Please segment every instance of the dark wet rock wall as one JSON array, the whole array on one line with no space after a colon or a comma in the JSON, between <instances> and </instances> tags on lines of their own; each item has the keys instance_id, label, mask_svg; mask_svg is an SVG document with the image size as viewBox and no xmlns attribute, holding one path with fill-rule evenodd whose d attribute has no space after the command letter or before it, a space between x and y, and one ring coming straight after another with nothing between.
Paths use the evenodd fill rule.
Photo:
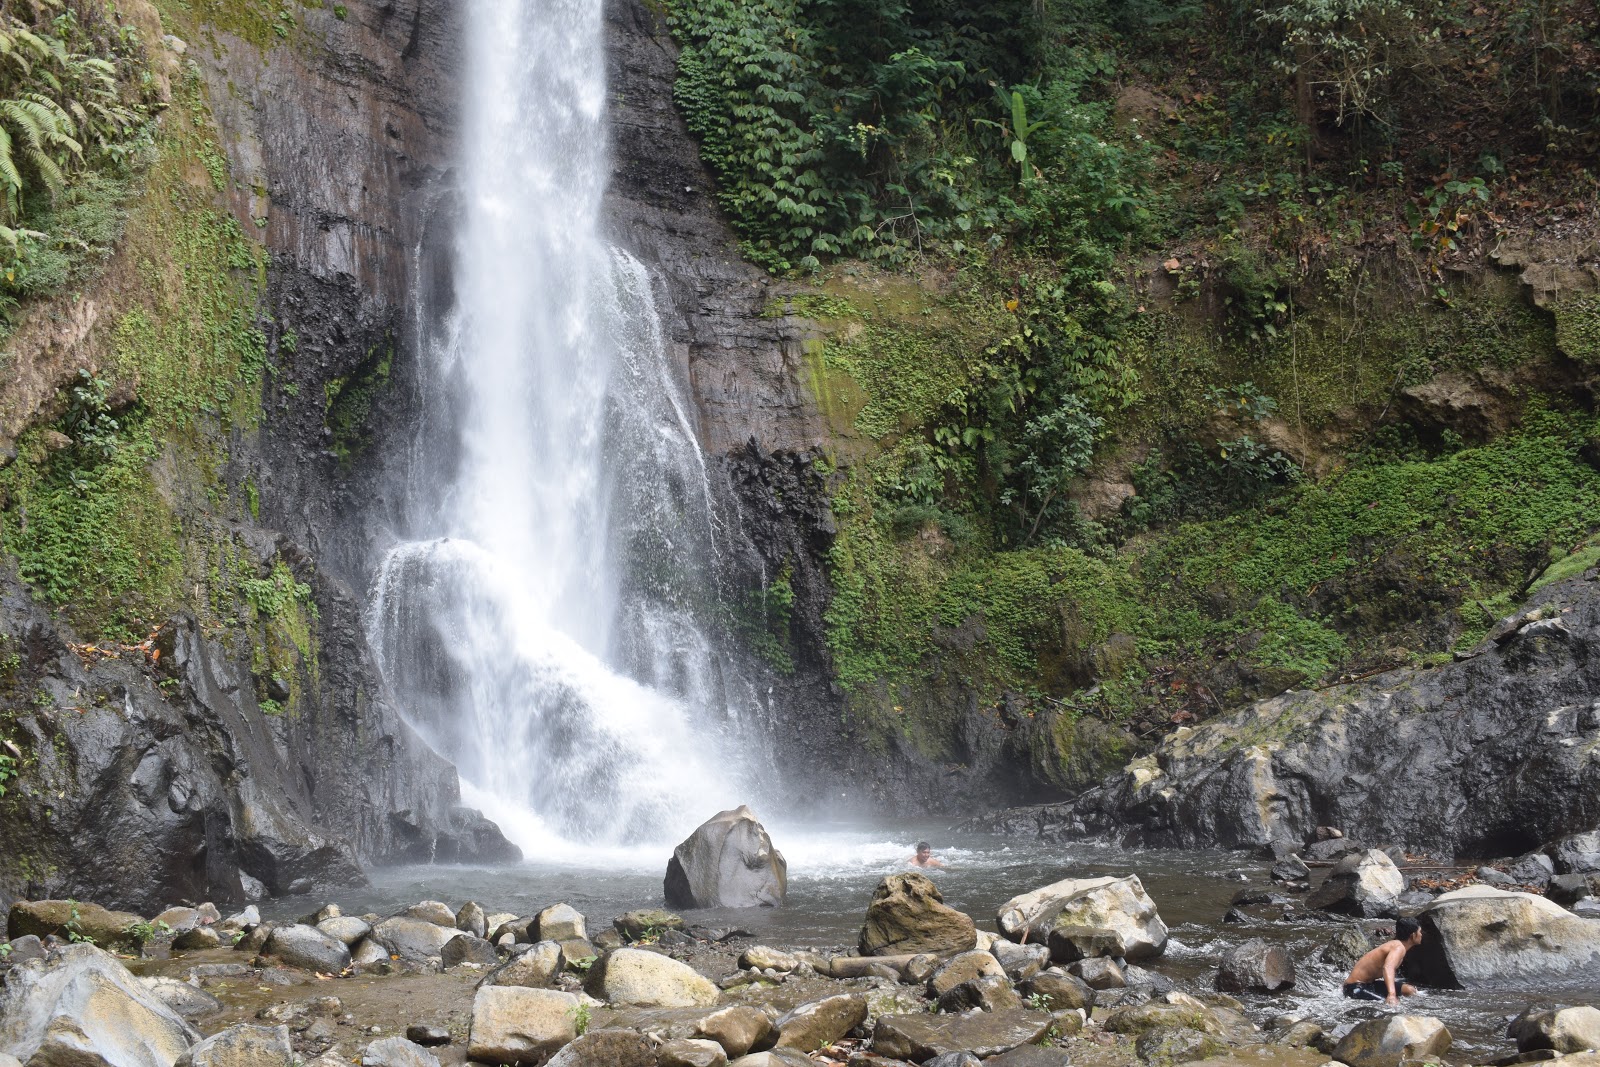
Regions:
<instances>
[{"instance_id":1,"label":"dark wet rock wall","mask_svg":"<svg viewBox=\"0 0 1600 1067\"><path fill-rule=\"evenodd\" d=\"M1360 841L1438 858L1514 857L1560 837L1600 826L1600 657L1600 585L1592 573L1543 589L1463 659L1436 668L1398 670L1360 683L1284 694L1194 728L1178 730L1148 755L1069 803L1017 809L991 821L996 828L1061 840L1092 835L1146 846L1257 848L1296 852L1319 825L1337 827Z\"/></svg>"}]
</instances>

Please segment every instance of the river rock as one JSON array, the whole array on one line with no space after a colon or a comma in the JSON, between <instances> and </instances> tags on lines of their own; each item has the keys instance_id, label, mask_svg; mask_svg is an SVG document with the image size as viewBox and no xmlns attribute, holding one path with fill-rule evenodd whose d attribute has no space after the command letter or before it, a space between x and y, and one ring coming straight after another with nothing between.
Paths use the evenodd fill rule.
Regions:
<instances>
[{"instance_id":1,"label":"river rock","mask_svg":"<svg viewBox=\"0 0 1600 1067\"><path fill-rule=\"evenodd\" d=\"M1128 984L1122 968L1113 960L1105 957L1098 957L1073 962L1068 968L1068 973L1077 977L1093 990L1106 990L1123 988Z\"/></svg>"},{"instance_id":2,"label":"river rock","mask_svg":"<svg viewBox=\"0 0 1600 1067\"><path fill-rule=\"evenodd\" d=\"M441 962L445 970L465 965L484 968L496 968L501 962L493 945L483 939L468 933L460 933L445 944L441 951Z\"/></svg>"},{"instance_id":3,"label":"river rock","mask_svg":"<svg viewBox=\"0 0 1600 1067\"><path fill-rule=\"evenodd\" d=\"M42 960L35 960L10 968L0 998L0 1048L25 1062L93 1067L115 1067L171 1064L188 1049L199 1036L179 1014L151 992L111 955L87 943L66 945Z\"/></svg>"},{"instance_id":4,"label":"river rock","mask_svg":"<svg viewBox=\"0 0 1600 1067\"><path fill-rule=\"evenodd\" d=\"M1217 1036L1225 1034L1228 1028L1209 1007L1191 998L1185 998L1177 1002L1155 1001L1118 1008L1107 1015L1102 1024L1103 1028L1110 1032L1136 1036L1158 1028L1184 1028Z\"/></svg>"},{"instance_id":5,"label":"river rock","mask_svg":"<svg viewBox=\"0 0 1600 1067\"><path fill-rule=\"evenodd\" d=\"M165 926L166 931L174 935L182 933L200 924L200 915L198 909L190 907L173 907L160 912L150 922L158 930Z\"/></svg>"},{"instance_id":6,"label":"river rock","mask_svg":"<svg viewBox=\"0 0 1600 1067\"><path fill-rule=\"evenodd\" d=\"M260 924L261 920L258 908L253 904L223 919L217 924L222 930L230 932L237 932Z\"/></svg>"},{"instance_id":7,"label":"river rock","mask_svg":"<svg viewBox=\"0 0 1600 1067\"><path fill-rule=\"evenodd\" d=\"M1546 898L1562 906L1570 908L1581 900L1594 896L1595 884L1594 876L1582 874L1559 874L1552 877L1545 891Z\"/></svg>"},{"instance_id":8,"label":"river rock","mask_svg":"<svg viewBox=\"0 0 1600 1067\"><path fill-rule=\"evenodd\" d=\"M561 963L564 969L581 970L601 954L590 941L579 939L572 939L556 943L560 954ZM676 932L669 932L670 936L678 936ZM668 935L663 935L664 943Z\"/></svg>"},{"instance_id":9,"label":"river rock","mask_svg":"<svg viewBox=\"0 0 1600 1067\"><path fill-rule=\"evenodd\" d=\"M1392 917L1397 914L1397 899L1406 889L1405 878L1388 855L1376 848L1347 855L1336 864L1325 880L1306 900L1310 907L1329 912L1367 918Z\"/></svg>"},{"instance_id":10,"label":"river rock","mask_svg":"<svg viewBox=\"0 0 1600 1067\"><path fill-rule=\"evenodd\" d=\"M267 955L275 957L286 965L322 973L337 975L351 965L351 955L345 944L321 932L314 927L297 924L291 924L274 928L262 951Z\"/></svg>"},{"instance_id":11,"label":"river rock","mask_svg":"<svg viewBox=\"0 0 1600 1067\"><path fill-rule=\"evenodd\" d=\"M983 1061L971 1053L964 1051L944 1053L925 1061L924 1067L981 1067ZM877 1057L873 1054L876 1060L867 1067L897 1067L906 1061L888 1059L884 1057ZM852 1061L851 1067L857 1067Z\"/></svg>"},{"instance_id":12,"label":"river rock","mask_svg":"<svg viewBox=\"0 0 1600 1067\"><path fill-rule=\"evenodd\" d=\"M18 901L11 906L8 916L8 937L15 938L31 934L43 938L53 934L65 941L84 940L104 948L138 951L139 944L129 929L144 922L141 916L129 912L111 911L93 903L68 900L41 900L37 901Z\"/></svg>"},{"instance_id":13,"label":"river rock","mask_svg":"<svg viewBox=\"0 0 1600 1067\"><path fill-rule=\"evenodd\" d=\"M192 1022L220 1012L223 1008L222 1003L209 992L195 985L169 977L148 977L141 980L147 991L183 1018Z\"/></svg>"},{"instance_id":14,"label":"river rock","mask_svg":"<svg viewBox=\"0 0 1600 1067\"><path fill-rule=\"evenodd\" d=\"M751 1048L767 1044L773 1031L773 1023L762 1011L747 1005L735 1005L709 1014L695 1024L695 1035L716 1042L732 1059L744 1056Z\"/></svg>"},{"instance_id":15,"label":"river rock","mask_svg":"<svg viewBox=\"0 0 1600 1067\"><path fill-rule=\"evenodd\" d=\"M774 1025L778 1035L774 1047L792 1049L803 1052L815 1051L839 1039L866 1020L868 1013L867 997L858 993L834 995L800 1005L780 1017Z\"/></svg>"},{"instance_id":16,"label":"river rock","mask_svg":"<svg viewBox=\"0 0 1600 1067\"><path fill-rule=\"evenodd\" d=\"M1269 870L1272 881L1296 887L1306 882L1310 876L1310 869L1298 855L1290 855L1276 861Z\"/></svg>"},{"instance_id":17,"label":"river rock","mask_svg":"<svg viewBox=\"0 0 1600 1067\"><path fill-rule=\"evenodd\" d=\"M685 924L681 916L661 909L640 909L625 913L612 921L616 930L631 941L636 941L647 936L656 935L667 930L681 930Z\"/></svg>"},{"instance_id":18,"label":"river rock","mask_svg":"<svg viewBox=\"0 0 1600 1067\"><path fill-rule=\"evenodd\" d=\"M399 915L420 920L453 930L456 929L456 913L445 903L433 900L426 900L405 908Z\"/></svg>"},{"instance_id":19,"label":"river rock","mask_svg":"<svg viewBox=\"0 0 1600 1067\"><path fill-rule=\"evenodd\" d=\"M721 1045L711 1040L683 1038L669 1041L658 1050L658 1067L727 1067L728 1055Z\"/></svg>"},{"instance_id":20,"label":"river rock","mask_svg":"<svg viewBox=\"0 0 1600 1067\"><path fill-rule=\"evenodd\" d=\"M1110 956L1134 960L1155 957L1166 948L1167 928L1137 876L1066 879L1013 898L999 909L997 925L1006 937L1017 942L1046 942L1055 961L1068 962L1087 957Z\"/></svg>"},{"instance_id":21,"label":"river rock","mask_svg":"<svg viewBox=\"0 0 1600 1067\"><path fill-rule=\"evenodd\" d=\"M782 854L773 847L770 837L747 806L721 812L700 826L673 851L664 880L664 897L669 907L686 908L776 906L783 904L787 883L787 866Z\"/></svg>"},{"instance_id":22,"label":"river rock","mask_svg":"<svg viewBox=\"0 0 1600 1067\"><path fill-rule=\"evenodd\" d=\"M362 940L351 950L352 967L365 968L371 968L380 963L387 963L390 957L386 948L373 940L369 937Z\"/></svg>"},{"instance_id":23,"label":"river rock","mask_svg":"<svg viewBox=\"0 0 1600 1067\"><path fill-rule=\"evenodd\" d=\"M618 949L600 958L590 968L584 987L589 994L610 1003L663 1008L700 1007L715 1005L720 995L716 985L685 964L658 953L637 949Z\"/></svg>"},{"instance_id":24,"label":"river rock","mask_svg":"<svg viewBox=\"0 0 1600 1067\"><path fill-rule=\"evenodd\" d=\"M245 931L242 935L234 944L234 950L252 954L260 953L276 926L272 923L264 922Z\"/></svg>"},{"instance_id":25,"label":"river rock","mask_svg":"<svg viewBox=\"0 0 1600 1067\"><path fill-rule=\"evenodd\" d=\"M1334 1059L1351 1067L1398 1067L1404 1060L1431 1060L1443 1055L1452 1045L1452 1036L1441 1021L1428 1017L1408 1015L1387 1015L1359 1023L1337 1043L1332 1054Z\"/></svg>"},{"instance_id":26,"label":"river rock","mask_svg":"<svg viewBox=\"0 0 1600 1067\"><path fill-rule=\"evenodd\" d=\"M657 1067L658 1060L654 1046L648 1038L634 1030L613 1028L589 1031L566 1046L547 1062L546 1067Z\"/></svg>"},{"instance_id":27,"label":"river rock","mask_svg":"<svg viewBox=\"0 0 1600 1067\"><path fill-rule=\"evenodd\" d=\"M1268 944L1265 940L1256 938L1233 947L1224 953L1215 982L1216 989L1225 992L1239 992L1243 991L1271 993L1292 988L1296 980L1294 963L1287 952L1281 946Z\"/></svg>"},{"instance_id":28,"label":"river rock","mask_svg":"<svg viewBox=\"0 0 1600 1067\"><path fill-rule=\"evenodd\" d=\"M916 871L885 876L875 890L858 943L862 956L960 952L973 949L977 941L976 925L970 917L944 904L942 895L932 880Z\"/></svg>"},{"instance_id":29,"label":"river rock","mask_svg":"<svg viewBox=\"0 0 1600 1067\"><path fill-rule=\"evenodd\" d=\"M353 946L369 934L372 928L369 924L360 918L340 916L325 919L316 924L316 929L323 934L348 946Z\"/></svg>"},{"instance_id":30,"label":"river rock","mask_svg":"<svg viewBox=\"0 0 1600 1067\"><path fill-rule=\"evenodd\" d=\"M739 964L741 968L761 970L775 970L781 972L792 972L799 966L799 959L791 954L763 945L755 945L746 950L739 958Z\"/></svg>"},{"instance_id":31,"label":"river rock","mask_svg":"<svg viewBox=\"0 0 1600 1067\"><path fill-rule=\"evenodd\" d=\"M1507 1035L1516 1041L1519 1051L1524 1052L1546 1049L1565 1054L1600 1048L1600 1009L1590 1006L1580 1006L1525 1012L1510 1023Z\"/></svg>"},{"instance_id":32,"label":"river rock","mask_svg":"<svg viewBox=\"0 0 1600 1067\"><path fill-rule=\"evenodd\" d=\"M530 930L530 936L539 941L563 942L568 941L588 941L585 917L568 904L560 903L549 907L538 913Z\"/></svg>"},{"instance_id":33,"label":"river rock","mask_svg":"<svg viewBox=\"0 0 1600 1067\"><path fill-rule=\"evenodd\" d=\"M1049 1011L1054 1011L1081 1009L1091 1012L1096 1002L1096 992L1080 978L1053 968L1042 972L1028 981L1024 988L1030 997L1039 996L1047 999Z\"/></svg>"},{"instance_id":34,"label":"river rock","mask_svg":"<svg viewBox=\"0 0 1600 1067\"><path fill-rule=\"evenodd\" d=\"M33 959L43 959L46 953L43 943L36 935L29 934L12 939L8 942L9 951L2 959L7 966L15 966Z\"/></svg>"},{"instance_id":35,"label":"river rock","mask_svg":"<svg viewBox=\"0 0 1600 1067\"><path fill-rule=\"evenodd\" d=\"M368 936L381 945L391 954L409 963L424 963L441 958L444 945L461 934L452 924L445 926L423 919L402 915L383 920L375 925Z\"/></svg>"},{"instance_id":36,"label":"river rock","mask_svg":"<svg viewBox=\"0 0 1600 1067\"><path fill-rule=\"evenodd\" d=\"M559 947L553 942L540 942L531 946L521 946L524 950L513 954L509 959L483 978L479 985L497 985L533 988L547 988L553 985L557 976L562 972L563 965Z\"/></svg>"},{"instance_id":37,"label":"river rock","mask_svg":"<svg viewBox=\"0 0 1600 1067\"><path fill-rule=\"evenodd\" d=\"M175 937L170 944L171 950L182 952L204 951L221 947L221 936L214 926L202 925L192 927Z\"/></svg>"},{"instance_id":38,"label":"river rock","mask_svg":"<svg viewBox=\"0 0 1600 1067\"><path fill-rule=\"evenodd\" d=\"M1562 839L1549 849L1549 853L1557 874L1600 874L1600 829L1589 832L1570 836Z\"/></svg>"},{"instance_id":39,"label":"river rock","mask_svg":"<svg viewBox=\"0 0 1600 1067\"><path fill-rule=\"evenodd\" d=\"M776 1049L768 1051L749 1054L729 1063L728 1067L815 1067L815 1063L810 1057L791 1049Z\"/></svg>"},{"instance_id":40,"label":"river rock","mask_svg":"<svg viewBox=\"0 0 1600 1067\"><path fill-rule=\"evenodd\" d=\"M1016 982L1026 981L1044 970L1051 963L1047 945L1033 944L1022 945L1003 939L998 939L989 946L989 951L1000 963L1007 977Z\"/></svg>"},{"instance_id":41,"label":"river rock","mask_svg":"<svg viewBox=\"0 0 1600 1067\"><path fill-rule=\"evenodd\" d=\"M488 917L481 905L474 901L467 901L457 913L455 925L457 929L479 938L486 938L489 931L488 924Z\"/></svg>"},{"instance_id":42,"label":"river rock","mask_svg":"<svg viewBox=\"0 0 1600 1067\"><path fill-rule=\"evenodd\" d=\"M177 1059L174 1067L293 1067L296 1058L287 1026L265 1027L240 1024L228 1028L196 1044Z\"/></svg>"},{"instance_id":43,"label":"river rock","mask_svg":"<svg viewBox=\"0 0 1600 1067\"><path fill-rule=\"evenodd\" d=\"M1022 1008L1022 1002L1009 981L1003 976L992 975L972 979L950 988L936 999L940 1012L958 1013L974 1009L993 1011Z\"/></svg>"},{"instance_id":44,"label":"river rock","mask_svg":"<svg viewBox=\"0 0 1600 1067\"><path fill-rule=\"evenodd\" d=\"M1600 925L1572 914L1544 897L1475 886L1443 894L1419 915L1424 941L1406 956L1406 973L1424 984L1461 988L1525 979L1535 983L1556 976L1600 975Z\"/></svg>"},{"instance_id":45,"label":"river rock","mask_svg":"<svg viewBox=\"0 0 1600 1067\"><path fill-rule=\"evenodd\" d=\"M1542 853L1531 853L1506 863L1506 874L1518 885L1532 886L1541 889L1547 886L1551 878L1555 873L1554 864L1550 857Z\"/></svg>"},{"instance_id":46,"label":"river rock","mask_svg":"<svg viewBox=\"0 0 1600 1067\"><path fill-rule=\"evenodd\" d=\"M1174 1064L1184 1064L1208 1059L1225 1053L1227 1046L1213 1035L1185 1027L1159 1026L1140 1034L1135 1042L1135 1051L1139 1058L1154 1067L1169 1067Z\"/></svg>"},{"instance_id":47,"label":"river rock","mask_svg":"<svg viewBox=\"0 0 1600 1067\"><path fill-rule=\"evenodd\" d=\"M983 1059L999 1055L1021 1045L1036 1042L1048 1031L1053 1021L1050 1015L1023 1010L1010 1010L997 1012L981 1012L953 1017L922 1013L879 1016L875 1026L871 1049L879 1055L919 1062L949 1052L968 1051Z\"/></svg>"},{"instance_id":48,"label":"river rock","mask_svg":"<svg viewBox=\"0 0 1600 1067\"><path fill-rule=\"evenodd\" d=\"M575 1039L579 1000L572 994L552 990L499 986L484 986L478 990L474 998L467 1056L476 1061L499 1064L542 1064L559 1049Z\"/></svg>"},{"instance_id":49,"label":"river rock","mask_svg":"<svg viewBox=\"0 0 1600 1067\"><path fill-rule=\"evenodd\" d=\"M439 1067L439 1061L435 1055L407 1038L389 1037L370 1043L363 1052L361 1062L362 1067Z\"/></svg>"},{"instance_id":50,"label":"river rock","mask_svg":"<svg viewBox=\"0 0 1600 1067\"><path fill-rule=\"evenodd\" d=\"M1024 1045L985 1061L974 1061L993 1067L1071 1067L1072 1057L1066 1050L1047 1046L1031 1045Z\"/></svg>"},{"instance_id":51,"label":"river rock","mask_svg":"<svg viewBox=\"0 0 1600 1067\"><path fill-rule=\"evenodd\" d=\"M930 997L936 999L960 984L980 977L991 976L1005 977L1004 971L998 960L989 952L973 950L955 955L938 967L927 979L927 992Z\"/></svg>"}]
</instances>

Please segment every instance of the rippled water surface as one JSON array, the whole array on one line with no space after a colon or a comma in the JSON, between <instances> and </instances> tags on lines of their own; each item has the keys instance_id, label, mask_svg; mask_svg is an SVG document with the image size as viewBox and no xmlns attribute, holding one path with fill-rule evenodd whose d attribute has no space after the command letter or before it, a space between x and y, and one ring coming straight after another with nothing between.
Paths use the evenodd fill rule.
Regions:
<instances>
[{"instance_id":1,"label":"rippled water surface","mask_svg":"<svg viewBox=\"0 0 1600 1067\"><path fill-rule=\"evenodd\" d=\"M1231 899L1245 885L1267 885L1267 865L1243 854L1218 852L1132 851L1085 843L1057 846L914 824L890 829L847 825L792 827L768 822L772 838L789 863L788 905L780 909L712 910L685 913L692 924L742 928L766 943L840 950L853 948L872 889L885 874L903 870L917 840L928 839L948 869L931 871L947 903L974 916L981 928L993 930L997 907L1012 896L1066 877L1137 873L1172 931L1167 953L1150 967L1201 991L1210 988L1219 956L1230 946L1255 936L1286 945L1299 968L1299 986L1292 994L1246 997L1249 1012L1260 1023L1281 1012L1303 1013L1327 1022L1359 1008L1337 994L1343 975L1307 962L1338 927L1308 914L1282 922L1223 924ZM661 886L669 848L585 849L573 846L509 868L412 867L378 870L371 890L343 892L338 900L348 913L388 912L422 899L440 899L454 905L473 898L489 908L526 915L558 900L573 904L597 930L622 911L662 904ZM1406 1010L1444 1018L1456 1039L1452 1062L1479 1061L1515 1051L1503 1034L1505 1020L1528 1003L1600 1004L1600 988L1581 986L1463 991L1429 990L1406 1002ZM303 910L305 905L280 902L277 909L286 915Z\"/></svg>"}]
</instances>

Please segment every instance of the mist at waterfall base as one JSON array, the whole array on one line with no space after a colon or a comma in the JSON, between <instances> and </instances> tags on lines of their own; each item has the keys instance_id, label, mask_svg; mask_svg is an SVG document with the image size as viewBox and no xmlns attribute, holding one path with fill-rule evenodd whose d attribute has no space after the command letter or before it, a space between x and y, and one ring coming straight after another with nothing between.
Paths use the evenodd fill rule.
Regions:
<instances>
[{"instance_id":1,"label":"mist at waterfall base","mask_svg":"<svg viewBox=\"0 0 1600 1067\"><path fill-rule=\"evenodd\" d=\"M757 710L752 696L727 669L705 622L715 614L715 533L705 466L695 437L682 370L669 360L647 270L604 239L600 204L608 175L601 0L481 0L470 6L457 227L448 307L420 305L421 418L412 444L402 527L378 570L368 626L385 675L411 724L459 769L465 802L484 811L529 857L606 856L639 842L675 842L716 811L752 800L743 771L740 718Z\"/></svg>"}]
</instances>

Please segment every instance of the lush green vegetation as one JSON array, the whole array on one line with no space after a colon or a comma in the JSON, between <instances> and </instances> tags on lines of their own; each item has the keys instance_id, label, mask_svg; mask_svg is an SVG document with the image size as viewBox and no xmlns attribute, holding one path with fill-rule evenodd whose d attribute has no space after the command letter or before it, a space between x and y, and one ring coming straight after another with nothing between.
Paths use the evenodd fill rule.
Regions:
<instances>
[{"instance_id":1,"label":"lush green vegetation","mask_svg":"<svg viewBox=\"0 0 1600 1067\"><path fill-rule=\"evenodd\" d=\"M8 325L21 300L55 292L81 279L103 261L120 234L123 218L120 208L151 141L148 127L154 96L137 31L93 0L20 0L0 11L0 328Z\"/></svg>"},{"instance_id":2,"label":"lush green vegetation","mask_svg":"<svg viewBox=\"0 0 1600 1067\"><path fill-rule=\"evenodd\" d=\"M1594 295L1580 292L1538 311L1511 284L1480 276L1489 239L1554 215L1593 212L1600 136L1600 22L1591 1L1185 0L900 3L896 0L765 0L761 3L668 4L682 50L676 95L719 180L719 197L756 263L807 281L771 308L821 325L807 364L808 381L840 439L840 456L823 460L841 527L830 557L829 653L857 718L940 749L939 685L1024 694L1056 716L1058 757L1068 761L1081 715L1180 721L1286 687L1449 654L1596 529L1591 415L1535 368L1596 359ZM1481 425L1416 422L1403 392L1448 371L1492 377L1501 391ZM924 279L920 286L840 259L848 255Z\"/></svg>"}]
</instances>

